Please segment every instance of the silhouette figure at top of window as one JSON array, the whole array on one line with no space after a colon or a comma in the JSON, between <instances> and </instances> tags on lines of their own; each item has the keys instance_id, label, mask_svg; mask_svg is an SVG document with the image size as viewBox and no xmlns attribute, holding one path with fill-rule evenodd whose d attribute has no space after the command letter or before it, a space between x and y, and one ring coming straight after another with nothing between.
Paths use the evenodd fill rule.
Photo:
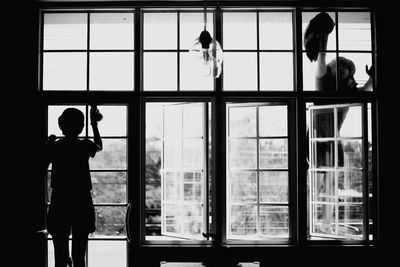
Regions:
<instances>
[{"instance_id":1,"label":"silhouette figure at top of window","mask_svg":"<svg viewBox=\"0 0 400 267\"><path fill-rule=\"evenodd\" d=\"M55 267L60 267L71 266L72 263L74 267L85 267L85 256L89 233L95 232L95 215L91 192L92 186L89 167L89 158L95 156L97 152L102 151L102 142L97 124L103 117L95 105L92 105L90 111L90 122L93 130L94 140L92 141L86 138L82 139L78 137L84 127L84 114L79 110L75 108L66 108L58 119L58 123L64 137L57 139L55 135L50 135L46 147L46 168L52 163L51 176L51 187L52 191L50 205L47 216L47 231L52 235L54 248L55 263ZM72 232L72 261L69 255L69 236Z\"/></svg>"}]
</instances>

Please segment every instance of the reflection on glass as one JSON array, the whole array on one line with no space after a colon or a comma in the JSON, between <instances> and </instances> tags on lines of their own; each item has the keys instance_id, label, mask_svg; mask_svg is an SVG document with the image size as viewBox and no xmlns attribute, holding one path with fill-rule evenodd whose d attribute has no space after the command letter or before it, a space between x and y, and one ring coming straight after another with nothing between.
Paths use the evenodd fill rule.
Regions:
<instances>
[{"instance_id":1,"label":"reflection on glass","mask_svg":"<svg viewBox=\"0 0 400 267\"><path fill-rule=\"evenodd\" d=\"M196 137L200 138L204 136L204 121L198 118L202 118L204 114L204 107L201 105L186 105L182 107L183 109L183 136L186 137Z\"/></svg>"},{"instance_id":2,"label":"reflection on glass","mask_svg":"<svg viewBox=\"0 0 400 267\"><path fill-rule=\"evenodd\" d=\"M260 169L283 168L288 168L288 146L287 139L261 139L259 142L260 145L259 158Z\"/></svg>"},{"instance_id":3,"label":"reflection on glass","mask_svg":"<svg viewBox=\"0 0 400 267\"><path fill-rule=\"evenodd\" d=\"M260 171L259 174L259 192L260 202L288 202L288 171Z\"/></svg>"},{"instance_id":4,"label":"reflection on glass","mask_svg":"<svg viewBox=\"0 0 400 267\"><path fill-rule=\"evenodd\" d=\"M165 52L161 53L157 53L145 52L143 56L144 56L144 90L172 90L177 91L177 57L176 53Z\"/></svg>"},{"instance_id":5,"label":"reflection on glass","mask_svg":"<svg viewBox=\"0 0 400 267\"><path fill-rule=\"evenodd\" d=\"M338 177L338 197L340 202L345 202L362 203L363 184L362 177L362 171L347 171L345 172L339 172Z\"/></svg>"},{"instance_id":6,"label":"reflection on glass","mask_svg":"<svg viewBox=\"0 0 400 267\"><path fill-rule=\"evenodd\" d=\"M334 204L313 204L313 218L314 222L312 232L314 232L312 233L333 235L336 231L334 226L336 213L335 210L336 210Z\"/></svg>"},{"instance_id":7,"label":"reflection on glass","mask_svg":"<svg viewBox=\"0 0 400 267\"><path fill-rule=\"evenodd\" d=\"M67 53L51 52L53 53L43 53L43 90L86 90L86 68L87 64L86 53L71 52Z\"/></svg>"},{"instance_id":8,"label":"reflection on glass","mask_svg":"<svg viewBox=\"0 0 400 267\"><path fill-rule=\"evenodd\" d=\"M355 106L351 107L339 107L337 111L338 117L338 137L345 138L351 138L356 137L360 138L362 135L362 120L361 122L362 115L361 111L362 111L360 106Z\"/></svg>"},{"instance_id":9,"label":"reflection on glass","mask_svg":"<svg viewBox=\"0 0 400 267\"><path fill-rule=\"evenodd\" d=\"M293 45L292 36L292 13L286 12L259 12L259 35L260 49L292 49Z\"/></svg>"},{"instance_id":10,"label":"reflection on glass","mask_svg":"<svg viewBox=\"0 0 400 267\"><path fill-rule=\"evenodd\" d=\"M109 53L99 52L97 53L90 53L90 68L89 72L90 82L90 90L133 90L133 62L134 52L116 52Z\"/></svg>"},{"instance_id":11,"label":"reflection on glass","mask_svg":"<svg viewBox=\"0 0 400 267\"><path fill-rule=\"evenodd\" d=\"M180 201L181 192L180 188L182 187L180 186L181 180L181 174L176 172L167 172L165 173L164 182L164 188L165 200L168 201Z\"/></svg>"},{"instance_id":12,"label":"reflection on glass","mask_svg":"<svg viewBox=\"0 0 400 267\"><path fill-rule=\"evenodd\" d=\"M87 14L83 13L45 13L44 16L43 42L43 46L44 50L67 50L87 49Z\"/></svg>"},{"instance_id":13,"label":"reflection on glass","mask_svg":"<svg viewBox=\"0 0 400 267\"><path fill-rule=\"evenodd\" d=\"M95 237L101 237L122 236L126 236L125 221L126 211L126 207L95 206L96 224L96 231L90 236Z\"/></svg>"},{"instance_id":14,"label":"reflection on glass","mask_svg":"<svg viewBox=\"0 0 400 267\"><path fill-rule=\"evenodd\" d=\"M91 170L123 169L127 169L127 157L126 153L127 149L126 144L127 144L126 139L109 139L103 138L103 148L101 152L96 154L96 157L89 159L89 165Z\"/></svg>"},{"instance_id":15,"label":"reflection on glass","mask_svg":"<svg viewBox=\"0 0 400 267\"><path fill-rule=\"evenodd\" d=\"M143 34L144 38L144 49L177 49L177 13L143 13L143 19L144 23L143 24L144 30Z\"/></svg>"},{"instance_id":16,"label":"reflection on glass","mask_svg":"<svg viewBox=\"0 0 400 267\"><path fill-rule=\"evenodd\" d=\"M229 163L230 169L253 169L257 167L257 145L256 140L250 139L231 139L229 142Z\"/></svg>"},{"instance_id":17,"label":"reflection on glass","mask_svg":"<svg viewBox=\"0 0 400 267\"><path fill-rule=\"evenodd\" d=\"M134 34L133 13L91 13L90 18L90 49L134 49Z\"/></svg>"},{"instance_id":18,"label":"reflection on glass","mask_svg":"<svg viewBox=\"0 0 400 267\"><path fill-rule=\"evenodd\" d=\"M260 90L293 90L293 53L261 52L260 55Z\"/></svg>"},{"instance_id":19,"label":"reflection on glass","mask_svg":"<svg viewBox=\"0 0 400 267\"><path fill-rule=\"evenodd\" d=\"M127 267L127 245L126 241L114 241L116 240L108 241L98 240L88 241L88 258L87 262L89 267L106 267L110 266L117 267ZM53 266L52 264L48 266Z\"/></svg>"},{"instance_id":20,"label":"reflection on glass","mask_svg":"<svg viewBox=\"0 0 400 267\"><path fill-rule=\"evenodd\" d=\"M363 232L362 224L363 218L363 205L339 205L338 214L339 222L336 226L336 231L338 235L354 236L362 236Z\"/></svg>"},{"instance_id":21,"label":"reflection on glass","mask_svg":"<svg viewBox=\"0 0 400 267\"><path fill-rule=\"evenodd\" d=\"M339 167L350 168L354 168L361 169L363 165L362 158L362 141L360 140L348 140L344 141L339 141L338 146L339 146L338 155L338 165Z\"/></svg>"},{"instance_id":22,"label":"reflection on glass","mask_svg":"<svg viewBox=\"0 0 400 267\"><path fill-rule=\"evenodd\" d=\"M312 196L311 196L313 201L331 202L335 202L336 200L336 190L335 173L331 171L315 171L317 172L312 172L313 180Z\"/></svg>"},{"instance_id":23,"label":"reflection on glass","mask_svg":"<svg viewBox=\"0 0 400 267\"><path fill-rule=\"evenodd\" d=\"M203 143L204 143L202 139L188 139L183 141L182 161L183 169L188 170L202 170L203 166L203 152L204 148Z\"/></svg>"},{"instance_id":24,"label":"reflection on glass","mask_svg":"<svg viewBox=\"0 0 400 267\"><path fill-rule=\"evenodd\" d=\"M316 168L331 168L335 167L335 146L333 141L322 141L320 142L313 142L312 144L312 148L314 157L312 158L313 162L313 166Z\"/></svg>"},{"instance_id":25,"label":"reflection on glass","mask_svg":"<svg viewBox=\"0 0 400 267\"><path fill-rule=\"evenodd\" d=\"M257 201L257 176L256 172L244 171L237 171L235 172L231 172L229 177L230 177L230 201L234 203L236 202L245 203L251 203Z\"/></svg>"},{"instance_id":26,"label":"reflection on glass","mask_svg":"<svg viewBox=\"0 0 400 267\"><path fill-rule=\"evenodd\" d=\"M256 13L236 13L224 12L223 15L223 31L224 49L257 49L257 32L256 17Z\"/></svg>"},{"instance_id":27,"label":"reflection on glass","mask_svg":"<svg viewBox=\"0 0 400 267\"><path fill-rule=\"evenodd\" d=\"M257 90L257 54L253 52L224 52L223 77L224 90Z\"/></svg>"},{"instance_id":28,"label":"reflection on glass","mask_svg":"<svg viewBox=\"0 0 400 267\"><path fill-rule=\"evenodd\" d=\"M283 236L288 237L289 231L289 211L287 206L277 206L275 207L265 206L261 205L260 208L260 229L262 234L266 236Z\"/></svg>"},{"instance_id":29,"label":"reflection on glass","mask_svg":"<svg viewBox=\"0 0 400 267\"><path fill-rule=\"evenodd\" d=\"M256 125L257 121L256 120L256 111L257 113L256 107L230 107L229 110L229 115L230 119L229 124L229 133L230 137L252 137L256 136L256 129L257 131Z\"/></svg>"},{"instance_id":30,"label":"reflection on glass","mask_svg":"<svg viewBox=\"0 0 400 267\"><path fill-rule=\"evenodd\" d=\"M370 12L338 12L338 19L339 23L338 27L339 49L344 50L371 50L371 29Z\"/></svg>"},{"instance_id":31,"label":"reflection on glass","mask_svg":"<svg viewBox=\"0 0 400 267\"><path fill-rule=\"evenodd\" d=\"M180 233L181 231L181 210L180 205L174 204L163 204L165 213L164 220L162 226L165 230L166 232L171 233Z\"/></svg>"},{"instance_id":32,"label":"reflection on glass","mask_svg":"<svg viewBox=\"0 0 400 267\"><path fill-rule=\"evenodd\" d=\"M164 154L163 152L164 158L164 168L166 169L177 170L181 168L182 160L182 144L179 140L175 139L176 140L170 139L168 139L164 141Z\"/></svg>"},{"instance_id":33,"label":"reflection on glass","mask_svg":"<svg viewBox=\"0 0 400 267\"><path fill-rule=\"evenodd\" d=\"M184 204L182 214L183 212L183 232L184 234L195 235L200 235L203 228L203 209L201 205L185 205Z\"/></svg>"},{"instance_id":34,"label":"reflection on glass","mask_svg":"<svg viewBox=\"0 0 400 267\"><path fill-rule=\"evenodd\" d=\"M257 212L256 205L231 205L230 214L230 225L229 229L231 235L236 236L240 236L253 235L257 233Z\"/></svg>"},{"instance_id":35,"label":"reflection on glass","mask_svg":"<svg viewBox=\"0 0 400 267\"><path fill-rule=\"evenodd\" d=\"M313 126L313 132L312 134L314 138L334 137L334 112L333 108L329 108L327 109L314 109L312 113L313 119L312 117L313 121L312 128Z\"/></svg>"},{"instance_id":36,"label":"reflection on glass","mask_svg":"<svg viewBox=\"0 0 400 267\"><path fill-rule=\"evenodd\" d=\"M91 191L94 204L101 203L127 203L126 192L126 172L91 172L92 187L93 187L92 191Z\"/></svg>"}]
</instances>

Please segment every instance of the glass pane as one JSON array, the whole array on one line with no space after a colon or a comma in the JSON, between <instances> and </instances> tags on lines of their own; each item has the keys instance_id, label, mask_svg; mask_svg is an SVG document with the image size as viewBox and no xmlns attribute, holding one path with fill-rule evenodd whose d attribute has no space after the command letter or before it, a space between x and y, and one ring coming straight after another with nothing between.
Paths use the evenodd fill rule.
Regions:
<instances>
[{"instance_id":1,"label":"glass pane","mask_svg":"<svg viewBox=\"0 0 400 267\"><path fill-rule=\"evenodd\" d=\"M257 90L257 54L252 52L224 52L223 77L224 90Z\"/></svg>"},{"instance_id":2,"label":"glass pane","mask_svg":"<svg viewBox=\"0 0 400 267\"><path fill-rule=\"evenodd\" d=\"M230 203L236 203L238 202L243 203L251 203L257 201L257 172L248 172L242 171L240 172L230 172L229 178L230 188Z\"/></svg>"},{"instance_id":3,"label":"glass pane","mask_svg":"<svg viewBox=\"0 0 400 267\"><path fill-rule=\"evenodd\" d=\"M341 50L371 50L371 29L370 12L339 12L338 15L339 26L338 24L339 48Z\"/></svg>"},{"instance_id":4,"label":"glass pane","mask_svg":"<svg viewBox=\"0 0 400 267\"><path fill-rule=\"evenodd\" d=\"M107 267L111 266L116 267L125 267L127 264L127 246L126 241L106 241L97 240L93 241L88 241L88 267Z\"/></svg>"},{"instance_id":5,"label":"glass pane","mask_svg":"<svg viewBox=\"0 0 400 267\"><path fill-rule=\"evenodd\" d=\"M363 203L363 182L362 177L363 175L361 171L355 171L351 172L338 172L338 202L344 202Z\"/></svg>"},{"instance_id":6,"label":"glass pane","mask_svg":"<svg viewBox=\"0 0 400 267\"><path fill-rule=\"evenodd\" d=\"M257 49L257 36L256 13L234 13L225 12L223 15L223 37L224 49Z\"/></svg>"},{"instance_id":7,"label":"glass pane","mask_svg":"<svg viewBox=\"0 0 400 267\"><path fill-rule=\"evenodd\" d=\"M329 141L325 142L313 142L312 145L313 152L314 158L312 159L313 161L313 166L316 168L331 168L335 167L335 155L334 142L332 141Z\"/></svg>"},{"instance_id":8,"label":"glass pane","mask_svg":"<svg viewBox=\"0 0 400 267\"><path fill-rule=\"evenodd\" d=\"M43 53L43 90L86 90L86 82L87 64L86 53L81 53L75 52L71 53L63 53L54 52L50 53Z\"/></svg>"},{"instance_id":9,"label":"glass pane","mask_svg":"<svg viewBox=\"0 0 400 267\"><path fill-rule=\"evenodd\" d=\"M204 29L203 13L180 13L180 49L189 49L193 44L195 39L199 37L200 34ZM206 29L210 34L213 38L213 14L209 12L207 14L207 25Z\"/></svg>"},{"instance_id":10,"label":"glass pane","mask_svg":"<svg viewBox=\"0 0 400 267\"><path fill-rule=\"evenodd\" d=\"M259 192L260 202L288 202L288 171L260 171L259 174Z\"/></svg>"},{"instance_id":11,"label":"glass pane","mask_svg":"<svg viewBox=\"0 0 400 267\"><path fill-rule=\"evenodd\" d=\"M260 90L293 90L293 53L266 53L260 52Z\"/></svg>"},{"instance_id":12,"label":"glass pane","mask_svg":"<svg viewBox=\"0 0 400 267\"><path fill-rule=\"evenodd\" d=\"M329 108L327 109L314 109L312 112L313 119L313 123L312 125L313 127L312 138L334 137L334 110L333 108Z\"/></svg>"},{"instance_id":13,"label":"glass pane","mask_svg":"<svg viewBox=\"0 0 400 267\"><path fill-rule=\"evenodd\" d=\"M144 49L177 49L177 13L143 13L144 27Z\"/></svg>"},{"instance_id":14,"label":"glass pane","mask_svg":"<svg viewBox=\"0 0 400 267\"><path fill-rule=\"evenodd\" d=\"M249 235L253 235L257 233L257 205L232 205L230 208L230 226L229 230L231 235L238 235L242 236Z\"/></svg>"},{"instance_id":15,"label":"glass pane","mask_svg":"<svg viewBox=\"0 0 400 267\"><path fill-rule=\"evenodd\" d=\"M287 106L259 106L259 136L265 137L280 136L287 136L288 132L287 131Z\"/></svg>"},{"instance_id":16,"label":"glass pane","mask_svg":"<svg viewBox=\"0 0 400 267\"><path fill-rule=\"evenodd\" d=\"M165 173L164 182L164 195L165 201L177 201L175 202L181 201L181 189L180 191L181 185L181 174L176 172L167 172Z\"/></svg>"},{"instance_id":17,"label":"glass pane","mask_svg":"<svg viewBox=\"0 0 400 267\"><path fill-rule=\"evenodd\" d=\"M313 211L312 209L313 215L313 222L314 220L312 231L313 233L328 234L335 234L335 229L331 226L334 224L336 215L335 214L335 205L327 204L314 204L312 205Z\"/></svg>"},{"instance_id":18,"label":"glass pane","mask_svg":"<svg viewBox=\"0 0 400 267\"><path fill-rule=\"evenodd\" d=\"M197 57L186 52L182 52L180 55L180 90L184 91L185 90L213 90L214 79L208 75L208 71L205 66L201 58L202 57Z\"/></svg>"},{"instance_id":19,"label":"glass pane","mask_svg":"<svg viewBox=\"0 0 400 267\"><path fill-rule=\"evenodd\" d=\"M256 112L257 112L256 107L229 107L229 133L230 137L255 137L257 133L256 134L257 129Z\"/></svg>"},{"instance_id":20,"label":"glass pane","mask_svg":"<svg viewBox=\"0 0 400 267\"><path fill-rule=\"evenodd\" d=\"M360 138L362 135L362 111L360 106L354 106L352 107L342 107L338 108L337 112L338 116L338 137L344 138L349 137L356 137Z\"/></svg>"},{"instance_id":21,"label":"glass pane","mask_svg":"<svg viewBox=\"0 0 400 267\"><path fill-rule=\"evenodd\" d=\"M253 169L257 167L257 144L256 140L244 139L231 140L229 142L229 169Z\"/></svg>"},{"instance_id":22,"label":"glass pane","mask_svg":"<svg viewBox=\"0 0 400 267\"><path fill-rule=\"evenodd\" d=\"M91 177L93 189L91 191L94 204L95 203L127 203L126 191L127 187L126 172L91 172Z\"/></svg>"},{"instance_id":23,"label":"glass pane","mask_svg":"<svg viewBox=\"0 0 400 267\"><path fill-rule=\"evenodd\" d=\"M125 221L126 211L126 207L105 207L95 206L96 222L96 231L89 236L94 237L115 237L119 236L126 237Z\"/></svg>"},{"instance_id":24,"label":"glass pane","mask_svg":"<svg viewBox=\"0 0 400 267\"><path fill-rule=\"evenodd\" d=\"M203 118L205 110L204 109L204 105L200 104L198 105L194 105L188 104L190 105L185 105L181 108L183 108L183 136L186 137L200 137L200 138L204 136L204 123Z\"/></svg>"},{"instance_id":25,"label":"glass pane","mask_svg":"<svg viewBox=\"0 0 400 267\"><path fill-rule=\"evenodd\" d=\"M338 144L338 165L339 167L350 168L362 169L363 168L363 164L362 151L363 149L361 140L348 140L344 141L339 141Z\"/></svg>"},{"instance_id":26,"label":"glass pane","mask_svg":"<svg viewBox=\"0 0 400 267\"><path fill-rule=\"evenodd\" d=\"M134 49L134 26L133 17L134 17L132 13L90 13L90 49Z\"/></svg>"},{"instance_id":27,"label":"glass pane","mask_svg":"<svg viewBox=\"0 0 400 267\"><path fill-rule=\"evenodd\" d=\"M126 143L127 143L126 139L110 139L102 138L103 146L103 150L97 153L95 157L89 159L89 165L91 170L105 170L103 169L113 170L126 169L127 167Z\"/></svg>"},{"instance_id":28,"label":"glass pane","mask_svg":"<svg viewBox=\"0 0 400 267\"><path fill-rule=\"evenodd\" d=\"M203 161L203 152L204 150L203 139L188 139L183 141L183 153L182 157L183 163L183 169L188 170L203 170L204 166Z\"/></svg>"},{"instance_id":29,"label":"glass pane","mask_svg":"<svg viewBox=\"0 0 400 267\"><path fill-rule=\"evenodd\" d=\"M330 171L322 172L324 171L319 171L315 172L312 172L313 181L312 184L313 188L312 189L312 201L331 202L336 202L336 190L335 173Z\"/></svg>"},{"instance_id":30,"label":"glass pane","mask_svg":"<svg viewBox=\"0 0 400 267\"><path fill-rule=\"evenodd\" d=\"M288 237L289 231L289 212L288 207L284 206L271 207L267 206L260 206L260 231L262 235L273 236L283 236Z\"/></svg>"},{"instance_id":31,"label":"glass pane","mask_svg":"<svg viewBox=\"0 0 400 267\"><path fill-rule=\"evenodd\" d=\"M286 12L259 12L259 41L260 49L292 49L293 45L292 32L292 13Z\"/></svg>"},{"instance_id":32,"label":"glass pane","mask_svg":"<svg viewBox=\"0 0 400 267\"><path fill-rule=\"evenodd\" d=\"M90 70L89 74L90 80L90 90L133 90L133 75L134 77L133 68L133 61L134 53L130 52L106 53L101 52L97 53L90 53Z\"/></svg>"},{"instance_id":33,"label":"glass pane","mask_svg":"<svg viewBox=\"0 0 400 267\"><path fill-rule=\"evenodd\" d=\"M164 204L164 214L165 212L164 219L163 228L164 228L166 232L173 233L180 233L181 231L181 209L180 205L174 204Z\"/></svg>"},{"instance_id":34,"label":"glass pane","mask_svg":"<svg viewBox=\"0 0 400 267\"><path fill-rule=\"evenodd\" d=\"M47 123L48 131L48 135L54 134L58 137L62 137L63 136L62 132L59 127L58 122L59 117L60 117L65 109L70 108L75 108L79 110L86 116L86 110L85 106L69 106L59 105L56 105L52 106L48 106L48 119ZM86 129L86 123L79 137L80 136L81 137L85 135ZM84 120L86 121L86 117Z\"/></svg>"},{"instance_id":35,"label":"glass pane","mask_svg":"<svg viewBox=\"0 0 400 267\"><path fill-rule=\"evenodd\" d=\"M87 14L83 13L44 13L44 19L43 46L44 50L66 50L87 49Z\"/></svg>"},{"instance_id":36,"label":"glass pane","mask_svg":"<svg viewBox=\"0 0 400 267\"><path fill-rule=\"evenodd\" d=\"M366 73L366 65L370 68L372 64L372 55L369 53L340 53L339 56L350 60L354 64L355 70L354 76L355 84L356 85L358 90L371 90L371 88L370 87L366 88L362 88L368 80L370 76ZM343 72L339 72L339 77L345 77ZM346 88L343 85L342 88Z\"/></svg>"},{"instance_id":37,"label":"glass pane","mask_svg":"<svg viewBox=\"0 0 400 267\"><path fill-rule=\"evenodd\" d=\"M204 228L203 223L203 209L201 204L199 205L184 205L183 208L183 232L184 234L195 235L201 235L202 232Z\"/></svg>"},{"instance_id":38,"label":"glass pane","mask_svg":"<svg viewBox=\"0 0 400 267\"><path fill-rule=\"evenodd\" d=\"M319 12L303 12L302 15L302 19L303 39L303 43L304 45L304 35L306 28L312 18L313 19L317 14L318 16ZM327 50L336 50L336 40L335 27L332 32L329 34L327 46ZM335 17L335 13L333 12L325 12L329 15L336 25ZM305 49L304 46L303 47L303 49Z\"/></svg>"},{"instance_id":39,"label":"glass pane","mask_svg":"<svg viewBox=\"0 0 400 267\"><path fill-rule=\"evenodd\" d=\"M347 236L357 235L361 236L363 233L363 205L339 205L339 209L338 213L339 219L339 223L336 231L338 235Z\"/></svg>"},{"instance_id":40,"label":"glass pane","mask_svg":"<svg viewBox=\"0 0 400 267\"><path fill-rule=\"evenodd\" d=\"M109 136L127 136L127 129L126 131L127 124L127 110L126 106L98 106L99 110L103 116L103 118L98 124L99 132L102 137ZM93 132L92 127L89 127L89 135L93 137Z\"/></svg>"},{"instance_id":41,"label":"glass pane","mask_svg":"<svg viewBox=\"0 0 400 267\"><path fill-rule=\"evenodd\" d=\"M324 83L319 80L317 85L316 72L317 74L317 62L312 62L307 58L305 52L303 55L303 86L304 90L308 90L329 91L335 91L336 89L336 78L327 79ZM331 65L333 61L337 59L335 53L326 53L326 63Z\"/></svg>"},{"instance_id":42,"label":"glass pane","mask_svg":"<svg viewBox=\"0 0 400 267\"><path fill-rule=\"evenodd\" d=\"M169 53L165 52L161 53L152 53L148 52L144 54L144 90L177 90L177 57L176 53Z\"/></svg>"},{"instance_id":43,"label":"glass pane","mask_svg":"<svg viewBox=\"0 0 400 267\"><path fill-rule=\"evenodd\" d=\"M260 160L260 169L283 168L288 168L288 146L287 139L262 139L259 141L260 147L260 156L259 154Z\"/></svg>"}]
</instances>

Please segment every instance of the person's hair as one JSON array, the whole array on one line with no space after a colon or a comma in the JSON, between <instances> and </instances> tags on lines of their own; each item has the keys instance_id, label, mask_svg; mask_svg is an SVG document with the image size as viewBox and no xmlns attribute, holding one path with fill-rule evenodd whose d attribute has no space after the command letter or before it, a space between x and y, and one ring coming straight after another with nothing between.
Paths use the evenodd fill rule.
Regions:
<instances>
[{"instance_id":1,"label":"person's hair","mask_svg":"<svg viewBox=\"0 0 400 267\"><path fill-rule=\"evenodd\" d=\"M58 119L58 123L60 128L64 135L73 136L77 136L82 132L84 125L84 114L79 110L75 108L66 108Z\"/></svg>"},{"instance_id":2,"label":"person's hair","mask_svg":"<svg viewBox=\"0 0 400 267\"><path fill-rule=\"evenodd\" d=\"M338 64L346 67L349 71L349 75L350 77L354 76L356 69L356 68L353 62L350 60L344 57L338 57L337 60L338 60ZM336 72L336 59L333 59L332 61L328 63L328 66L333 70Z\"/></svg>"}]
</instances>

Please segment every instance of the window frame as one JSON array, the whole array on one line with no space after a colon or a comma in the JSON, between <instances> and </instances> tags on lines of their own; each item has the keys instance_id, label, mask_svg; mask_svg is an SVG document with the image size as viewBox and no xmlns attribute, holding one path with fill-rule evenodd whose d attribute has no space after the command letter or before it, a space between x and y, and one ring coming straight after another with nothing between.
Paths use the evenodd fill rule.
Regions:
<instances>
[{"instance_id":1,"label":"window frame","mask_svg":"<svg viewBox=\"0 0 400 267\"><path fill-rule=\"evenodd\" d=\"M281 100L290 103L288 112L289 136L289 168L289 204L289 222L290 242L228 242L229 245L238 247L251 245L268 246L290 245L301 246L306 244L319 245L374 245L379 239L379 218L377 214L378 192L378 136L377 138L379 90L376 72L373 80L374 88L372 92L353 92L347 93L307 91L303 90L302 76L303 66L302 31L301 26L302 20L301 13L322 10L315 7L291 7L293 14L293 91L260 91L258 75L258 91L223 91L223 70L220 78L214 80L214 91L143 91L143 49L141 41L143 36L143 12L149 12L142 3L137 6L126 8L134 13L134 70L140 70L134 77L133 91L88 91L88 84L85 91L74 92L60 91L43 91L43 37L39 43L38 93L40 100L40 105L44 108L55 103L62 104L83 104L94 102L101 104L122 104L127 106L128 170L127 191L134 194L128 194L128 204L133 202L132 213L140 215L132 217L132 244L140 246L167 246L172 243L149 242L145 240L144 204L145 197L143 164L145 152L144 146L145 102L182 100L207 101L212 102L212 153L214 168L213 177L220 176L225 178L213 182L215 206L220 212L213 214L213 222L217 221L215 243L226 245L226 219L225 215L226 207L226 168L217 166L225 166L226 158L226 135L225 130L226 120L225 111L227 102L251 101L255 102L267 99L274 101ZM373 219L373 240L365 239L360 241L342 240L307 240L307 216L300 216L307 213L306 196L305 164L302 160L305 156L306 122L305 117L307 102L328 101L371 104L373 181L372 182L374 196L371 205L373 212L367 217ZM218 41L222 39L222 22L223 12L237 11L249 12L256 10L257 14L264 8L269 9L269 3L259 9L246 8L247 3L238 3L232 7L228 4L217 6L214 15L214 33ZM371 16L371 46L372 62L376 66L377 60L375 24L375 14L373 9L359 6L354 8L338 7L327 8L326 11L340 12L369 12ZM83 8L72 4L72 10L64 10L57 5L53 6L46 4L39 8L40 17L43 21L43 12L78 12ZM191 242L177 243L178 246L192 245L199 246L209 246L211 242ZM84 12L114 12L114 8L106 5L103 10L96 11L97 6ZM179 10L184 3L171 4L173 10ZM336 54L342 51L336 46ZM85 49L88 58L91 51ZM43 22L41 27L39 31L43 33ZM87 85L90 80L87 75ZM165 6L171 5L166 1Z\"/></svg>"}]
</instances>

